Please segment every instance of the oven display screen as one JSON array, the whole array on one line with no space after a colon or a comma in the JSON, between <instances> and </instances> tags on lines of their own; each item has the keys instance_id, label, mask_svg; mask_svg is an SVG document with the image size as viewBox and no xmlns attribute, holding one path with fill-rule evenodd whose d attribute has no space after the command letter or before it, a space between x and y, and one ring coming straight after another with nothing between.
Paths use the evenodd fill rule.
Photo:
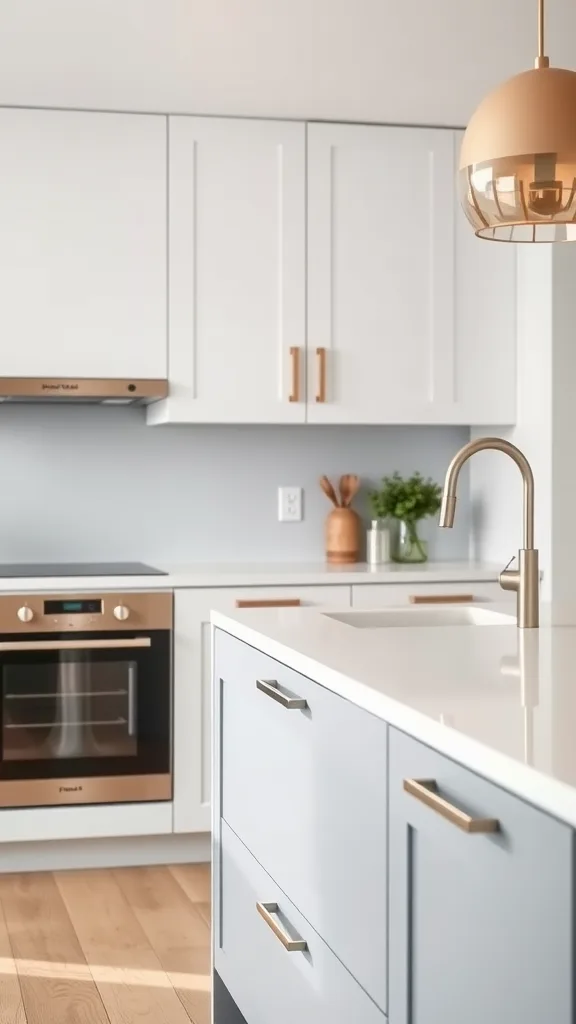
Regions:
<instances>
[{"instance_id":1,"label":"oven display screen","mask_svg":"<svg viewBox=\"0 0 576 1024\"><path fill-rule=\"evenodd\" d=\"M51 614L102 614L102 600L89 600L49 600L44 602L44 613L48 615Z\"/></svg>"}]
</instances>

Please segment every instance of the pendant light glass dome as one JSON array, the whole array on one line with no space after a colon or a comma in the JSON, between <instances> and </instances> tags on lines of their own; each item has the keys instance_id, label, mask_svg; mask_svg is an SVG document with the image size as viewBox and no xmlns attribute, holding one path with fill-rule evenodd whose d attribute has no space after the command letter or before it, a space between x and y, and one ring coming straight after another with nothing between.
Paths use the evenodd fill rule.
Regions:
<instances>
[{"instance_id":1,"label":"pendant light glass dome","mask_svg":"<svg viewBox=\"0 0 576 1024\"><path fill-rule=\"evenodd\" d=\"M550 67L544 52L544 0L539 0L539 53L535 68L510 79L485 98L473 115L464 137L460 154L459 186L464 211L478 237L496 241L537 242L576 241L576 72Z\"/></svg>"}]
</instances>

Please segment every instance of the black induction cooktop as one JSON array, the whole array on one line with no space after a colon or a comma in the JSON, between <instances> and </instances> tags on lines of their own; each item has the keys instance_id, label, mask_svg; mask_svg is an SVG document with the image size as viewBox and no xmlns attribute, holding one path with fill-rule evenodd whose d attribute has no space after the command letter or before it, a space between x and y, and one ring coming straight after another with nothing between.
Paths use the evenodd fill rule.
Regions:
<instances>
[{"instance_id":1,"label":"black induction cooktop","mask_svg":"<svg viewBox=\"0 0 576 1024\"><path fill-rule=\"evenodd\" d=\"M8 563L0 564L0 578L67 577L132 576L168 575L165 571L153 567L140 562L80 563Z\"/></svg>"}]
</instances>

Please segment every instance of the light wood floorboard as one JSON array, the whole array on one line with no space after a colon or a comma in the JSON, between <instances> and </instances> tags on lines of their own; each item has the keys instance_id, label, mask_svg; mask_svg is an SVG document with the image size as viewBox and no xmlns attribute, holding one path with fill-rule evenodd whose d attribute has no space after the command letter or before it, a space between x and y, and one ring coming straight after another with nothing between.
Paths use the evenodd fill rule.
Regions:
<instances>
[{"instance_id":1,"label":"light wood floorboard","mask_svg":"<svg viewBox=\"0 0 576 1024\"><path fill-rule=\"evenodd\" d=\"M25 875L0 876L0 896L12 951L18 973L27 1024L109 1024L99 993L92 979L81 948L53 878L50 874L29 874Z\"/></svg>"},{"instance_id":2,"label":"light wood floorboard","mask_svg":"<svg viewBox=\"0 0 576 1024\"><path fill-rule=\"evenodd\" d=\"M130 906L169 977L191 1020L196 1024L210 1024L210 929L170 872L163 868L149 867L133 871L127 870L116 872L116 877Z\"/></svg>"},{"instance_id":3,"label":"light wood floorboard","mask_svg":"<svg viewBox=\"0 0 576 1024\"><path fill-rule=\"evenodd\" d=\"M210 870L208 865L181 866L0 876L0 1024L190 1024L210 1024Z\"/></svg>"},{"instance_id":4,"label":"light wood floorboard","mask_svg":"<svg viewBox=\"0 0 576 1024\"><path fill-rule=\"evenodd\" d=\"M169 867L169 871L182 888L195 907L206 922L209 928L211 927L211 877L210 864L183 864Z\"/></svg>"},{"instance_id":5,"label":"light wood floorboard","mask_svg":"<svg viewBox=\"0 0 576 1024\"><path fill-rule=\"evenodd\" d=\"M17 973L2 908L0 908L0 1024L26 1024L24 1009L19 979Z\"/></svg>"}]
</instances>

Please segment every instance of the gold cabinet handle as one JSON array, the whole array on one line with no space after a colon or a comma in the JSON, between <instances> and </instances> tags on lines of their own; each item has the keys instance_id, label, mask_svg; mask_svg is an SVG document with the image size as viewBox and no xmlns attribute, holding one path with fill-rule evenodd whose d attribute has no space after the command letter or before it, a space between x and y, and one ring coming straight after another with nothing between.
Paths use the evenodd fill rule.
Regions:
<instances>
[{"instance_id":1,"label":"gold cabinet handle","mask_svg":"<svg viewBox=\"0 0 576 1024\"><path fill-rule=\"evenodd\" d=\"M424 779L404 779L403 786L405 791L439 814L444 818L467 833L496 833L500 828L498 819L482 818L473 818L450 803L440 796L436 781Z\"/></svg>"},{"instance_id":2,"label":"gold cabinet handle","mask_svg":"<svg viewBox=\"0 0 576 1024\"><path fill-rule=\"evenodd\" d=\"M298 697L289 697L280 691L277 680L272 680L256 679L256 688L280 704L287 710L301 710L306 709L308 705L306 700Z\"/></svg>"},{"instance_id":3,"label":"gold cabinet handle","mask_svg":"<svg viewBox=\"0 0 576 1024\"><path fill-rule=\"evenodd\" d=\"M302 952L307 950L307 944L305 940L299 939L292 939L282 928L273 915L277 915L279 911L278 903L268 903L256 902L257 911L282 944L286 951L291 952Z\"/></svg>"},{"instance_id":4,"label":"gold cabinet handle","mask_svg":"<svg viewBox=\"0 0 576 1024\"><path fill-rule=\"evenodd\" d=\"M292 389L289 398L289 402L300 402L300 347L290 347L290 353L292 369Z\"/></svg>"},{"instance_id":5,"label":"gold cabinet handle","mask_svg":"<svg viewBox=\"0 0 576 1024\"><path fill-rule=\"evenodd\" d=\"M316 403L326 403L326 356L327 352L325 347L317 347L316 352L318 367L318 387L316 397Z\"/></svg>"},{"instance_id":6,"label":"gold cabinet handle","mask_svg":"<svg viewBox=\"0 0 576 1024\"><path fill-rule=\"evenodd\" d=\"M272 598L270 599L237 599L235 604L238 609L262 608L267 607L299 607L301 604L301 598Z\"/></svg>"},{"instance_id":7,"label":"gold cabinet handle","mask_svg":"<svg viewBox=\"0 0 576 1024\"><path fill-rule=\"evenodd\" d=\"M419 595L415 594L409 596L409 602L413 604L436 604L459 603L468 603L474 601L474 595L470 594L441 594Z\"/></svg>"}]
</instances>

